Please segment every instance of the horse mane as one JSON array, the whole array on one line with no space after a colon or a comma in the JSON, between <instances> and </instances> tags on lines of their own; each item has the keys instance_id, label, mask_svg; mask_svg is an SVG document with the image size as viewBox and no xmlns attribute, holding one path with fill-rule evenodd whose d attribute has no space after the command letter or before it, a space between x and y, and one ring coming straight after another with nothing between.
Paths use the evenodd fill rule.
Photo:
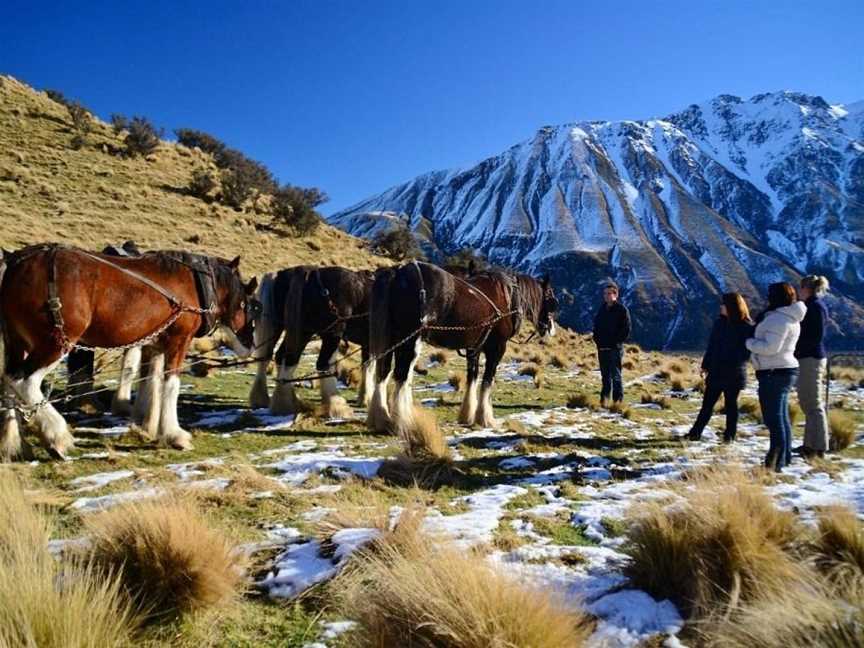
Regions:
<instances>
[{"instance_id":1,"label":"horse mane","mask_svg":"<svg viewBox=\"0 0 864 648\"><path fill-rule=\"evenodd\" d=\"M529 275L517 273L515 277L520 295L520 300L523 306L523 311L526 318L536 325L542 309L543 301L543 290L539 281Z\"/></svg>"},{"instance_id":2,"label":"horse mane","mask_svg":"<svg viewBox=\"0 0 864 648\"><path fill-rule=\"evenodd\" d=\"M303 295L309 273L314 270L314 266L297 266L284 271L287 282L287 289L285 293L284 308L283 313L284 347L292 353L301 347L303 338Z\"/></svg>"}]
</instances>

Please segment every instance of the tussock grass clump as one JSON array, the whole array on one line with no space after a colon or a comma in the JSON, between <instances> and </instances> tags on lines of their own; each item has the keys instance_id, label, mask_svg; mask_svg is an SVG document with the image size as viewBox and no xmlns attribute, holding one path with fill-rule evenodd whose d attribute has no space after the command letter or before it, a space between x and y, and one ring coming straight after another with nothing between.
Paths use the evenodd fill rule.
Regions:
<instances>
[{"instance_id":1,"label":"tussock grass clump","mask_svg":"<svg viewBox=\"0 0 864 648\"><path fill-rule=\"evenodd\" d=\"M658 406L662 409L670 409L672 404L671 399L666 396L658 395L646 392L642 394L640 400L642 404L653 404Z\"/></svg>"},{"instance_id":2,"label":"tussock grass clump","mask_svg":"<svg viewBox=\"0 0 864 648\"><path fill-rule=\"evenodd\" d=\"M451 482L455 475L455 468L452 453L438 425L434 414L422 408L415 406L412 424L398 431L404 444L404 451L394 459L384 462L379 470L378 475L384 479L398 485L416 485L427 488L434 488Z\"/></svg>"},{"instance_id":3,"label":"tussock grass clump","mask_svg":"<svg viewBox=\"0 0 864 648\"><path fill-rule=\"evenodd\" d=\"M448 384L452 387L457 391L461 391L465 385L466 381L466 377L464 372L451 372L448 377Z\"/></svg>"},{"instance_id":4,"label":"tussock grass clump","mask_svg":"<svg viewBox=\"0 0 864 648\"><path fill-rule=\"evenodd\" d=\"M847 412L841 410L833 409L828 412L828 419L830 434L830 450L839 451L846 449L854 442L856 426L854 418Z\"/></svg>"},{"instance_id":5,"label":"tussock grass clump","mask_svg":"<svg viewBox=\"0 0 864 648\"><path fill-rule=\"evenodd\" d=\"M437 350L429 354L429 363L436 363L441 366L446 365L450 359L450 354L443 350Z\"/></svg>"},{"instance_id":6,"label":"tussock grass clump","mask_svg":"<svg viewBox=\"0 0 864 648\"><path fill-rule=\"evenodd\" d=\"M529 361L537 365L542 365L545 361L545 355L539 352L533 352L529 357Z\"/></svg>"},{"instance_id":7,"label":"tussock grass clump","mask_svg":"<svg viewBox=\"0 0 864 648\"><path fill-rule=\"evenodd\" d=\"M576 392L568 396L566 403L566 407L573 409L586 408L592 410L596 410L600 408L599 400L594 396L587 394L584 392Z\"/></svg>"},{"instance_id":8,"label":"tussock grass clump","mask_svg":"<svg viewBox=\"0 0 864 648\"><path fill-rule=\"evenodd\" d=\"M540 367L534 363L528 363L524 364L518 368L518 375L525 376L536 377L541 371Z\"/></svg>"},{"instance_id":9,"label":"tussock grass clump","mask_svg":"<svg viewBox=\"0 0 864 648\"><path fill-rule=\"evenodd\" d=\"M653 504L632 512L625 549L631 560L624 571L635 587L646 590L656 598L673 600L688 616L703 618L753 600L783 587L783 583L802 578L802 567L785 551L802 534L794 514L778 509L759 486L751 482L745 473L735 470L708 470L692 474L686 486L680 490L683 504L664 508L661 504Z\"/></svg>"},{"instance_id":10,"label":"tussock grass clump","mask_svg":"<svg viewBox=\"0 0 864 648\"><path fill-rule=\"evenodd\" d=\"M569 362L567 357L560 353L556 353L551 356L549 360L549 364L554 367L560 369L565 369L569 366Z\"/></svg>"},{"instance_id":11,"label":"tussock grass clump","mask_svg":"<svg viewBox=\"0 0 864 648\"><path fill-rule=\"evenodd\" d=\"M613 413L620 414L624 418L629 420L633 418L633 411L626 403L620 402L614 402L609 407L609 411Z\"/></svg>"},{"instance_id":12,"label":"tussock grass clump","mask_svg":"<svg viewBox=\"0 0 864 648\"><path fill-rule=\"evenodd\" d=\"M356 569L340 581L340 612L359 623L356 641L363 646L435 646L441 648L486 648L490 646L530 646L534 648L575 648L583 645L592 630L584 615L569 610L549 592L522 587L514 580L497 572L475 556L437 545L419 533L408 533L360 554Z\"/></svg>"},{"instance_id":13,"label":"tussock grass clump","mask_svg":"<svg viewBox=\"0 0 864 648\"><path fill-rule=\"evenodd\" d=\"M831 581L841 583L848 588L853 586L859 593L864 593L864 526L853 511L843 506L831 506L819 512L817 535L812 547L820 569L828 575Z\"/></svg>"},{"instance_id":14,"label":"tussock grass clump","mask_svg":"<svg viewBox=\"0 0 864 648\"><path fill-rule=\"evenodd\" d=\"M739 413L757 418L761 418L761 410L759 402L755 399L749 398L739 399L738 406Z\"/></svg>"},{"instance_id":15,"label":"tussock grass clump","mask_svg":"<svg viewBox=\"0 0 864 648\"><path fill-rule=\"evenodd\" d=\"M185 613L224 605L235 600L243 574L243 557L224 535L211 526L190 500L166 499L118 507L86 519L85 525L92 542L86 556L102 573L117 573L121 579L123 588L135 603L138 610L150 621L176 617Z\"/></svg>"},{"instance_id":16,"label":"tussock grass clump","mask_svg":"<svg viewBox=\"0 0 864 648\"><path fill-rule=\"evenodd\" d=\"M18 480L8 472L0 471L0 646L20 646L46 648L79 648L124 646L129 644L131 636L138 624L138 620L116 577L100 573L85 561L69 560L60 563L51 556L46 547L52 525L47 516L27 501Z\"/></svg>"},{"instance_id":17,"label":"tussock grass clump","mask_svg":"<svg viewBox=\"0 0 864 648\"><path fill-rule=\"evenodd\" d=\"M677 392L682 392L687 391L688 387L687 383L683 377L677 377L672 379L670 385L672 391Z\"/></svg>"},{"instance_id":18,"label":"tussock grass clump","mask_svg":"<svg viewBox=\"0 0 864 648\"><path fill-rule=\"evenodd\" d=\"M344 362L339 364L337 375L338 380L348 387L351 388L356 388L360 385L362 373L359 366L354 364Z\"/></svg>"},{"instance_id":19,"label":"tussock grass clump","mask_svg":"<svg viewBox=\"0 0 864 648\"><path fill-rule=\"evenodd\" d=\"M664 380L668 380L674 376L679 376L687 372L687 368L681 361L670 361L663 365L658 374L659 377Z\"/></svg>"},{"instance_id":20,"label":"tussock grass clump","mask_svg":"<svg viewBox=\"0 0 864 648\"><path fill-rule=\"evenodd\" d=\"M625 370L633 370L637 367L636 363L632 360L629 359L622 362L622 368Z\"/></svg>"}]
</instances>

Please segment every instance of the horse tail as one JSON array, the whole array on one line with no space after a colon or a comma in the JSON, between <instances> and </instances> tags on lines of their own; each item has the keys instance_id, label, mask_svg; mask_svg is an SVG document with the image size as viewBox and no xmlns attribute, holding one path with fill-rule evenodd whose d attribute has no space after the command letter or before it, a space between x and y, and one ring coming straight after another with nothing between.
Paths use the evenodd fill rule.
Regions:
<instances>
[{"instance_id":1,"label":"horse tail","mask_svg":"<svg viewBox=\"0 0 864 648\"><path fill-rule=\"evenodd\" d=\"M262 278L257 294L257 298L262 306L261 316L254 329L254 341L256 353L266 354L266 349L272 349L280 333L281 316L276 308L274 290L276 278L274 273L267 273Z\"/></svg>"},{"instance_id":2,"label":"horse tail","mask_svg":"<svg viewBox=\"0 0 864 648\"><path fill-rule=\"evenodd\" d=\"M302 266L292 269L287 288L284 306L282 323L285 333L283 348L290 353L299 353L303 332L303 296L309 268Z\"/></svg>"},{"instance_id":3,"label":"horse tail","mask_svg":"<svg viewBox=\"0 0 864 648\"><path fill-rule=\"evenodd\" d=\"M373 359L387 350L391 344L390 301L390 292L391 284L394 278L394 271L390 269L382 269L376 274L371 292L369 318L369 332L370 352Z\"/></svg>"}]
</instances>

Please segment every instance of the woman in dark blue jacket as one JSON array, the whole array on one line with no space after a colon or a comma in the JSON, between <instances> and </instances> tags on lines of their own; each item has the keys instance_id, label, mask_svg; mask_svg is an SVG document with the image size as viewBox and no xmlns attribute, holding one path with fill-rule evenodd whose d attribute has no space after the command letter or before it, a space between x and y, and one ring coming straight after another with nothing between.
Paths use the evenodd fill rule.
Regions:
<instances>
[{"instance_id":1,"label":"woman in dark blue jacket","mask_svg":"<svg viewBox=\"0 0 864 648\"><path fill-rule=\"evenodd\" d=\"M708 347L702 360L702 371L705 376L705 389L702 406L697 418L688 435L689 440L699 440L713 413L714 408L722 393L725 401L726 426L723 441L729 443L735 439L737 430L738 412L738 394L746 386L747 374L747 364L750 354L745 345L745 341L753 335L754 325L750 318L748 307L743 297L738 293L725 293L722 297L720 314L711 331Z\"/></svg>"}]
</instances>

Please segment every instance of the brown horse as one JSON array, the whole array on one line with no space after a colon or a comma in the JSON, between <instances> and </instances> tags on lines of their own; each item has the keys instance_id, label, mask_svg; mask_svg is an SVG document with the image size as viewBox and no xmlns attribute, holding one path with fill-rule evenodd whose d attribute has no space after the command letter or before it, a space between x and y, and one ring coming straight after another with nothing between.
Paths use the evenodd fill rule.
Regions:
<instances>
[{"instance_id":1,"label":"brown horse","mask_svg":"<svg viewBox=\"0 0 864 648\"><path fill-rule=\"evenodd\" d=\"M263 276L258 295L264 309L255 330L255 356L258 361L257 375L250 394L250 406L255 407L269 407L273 413L284 414L298 411L298 402L292 380L303 351L314 335L321 337L321 347L316 364L316 371L327 373L334 371L336 353L341 340L361 345L363 362L368 361L369 301L374 273L367 271L354 271L340 267L298 266ZM326 376L319 381L322 402L330 416L342 416L348 408L337 396L336 377ZM267 368L278 340L285 333L275 358L279 369L276 388L271 399L267 390ZM364 386L370 380L375 363L368 363L358 394L358 403L368 403Z\"/></svg>"},{"instance_id":2,"label":"brown horse","mask_svg":"<svg viewBox=\"0 0 864 648\"><path fill-rule=\"evenodd\" d=\"M4 259L0 299L0 321L5 349L3 379L7 399L4 429L0 430L0 453L7 458L21 453L22 447L14 407L31 414L44 444L53 456L62 458L73 442L65 421L41 393L41 383L73 346L118 347L146 342L151 345L151 387L162 387L152 391L144 430L157 435L162 444L182 449L191 448L190 435L180 427L177 416L180 371L192 337L211 328L219 328L241 356L249 353L256 302L251 299L257 280L244 285L238 271L239 257L231 261L180 252L155 252L132 258L111 257L74 248L51 244L24 248Z\"/></svg>"},{"instance_id":3,"label":"brown horse","mask_svg":"<svg viewBox=\"0 0 864 648\"><path fill-rule=\"evenodd\" d=\"M372 356L378 358L374 388L367 421L369 428L374 431L402 430L412 425L413 412L412 378L422 339L437 347L467 351L469 380L460 414L460 421L488 427L496 427L491 404L491 393L496 369L506 349L507 341L517 334L525 317L535 324L540 335L554 334L554 317L559 305L548 280L538 281L525 275L512 275L501 271L482 272L459 277L431 264L411 262L397 268L379 271L373 290L370 317L370 343ZM485 369L478 403L477 384L480 352L485 355ZM387 380L395 356L394 377L395 387L392 399L387 398Z\"/></svg>"}]
</instances>

